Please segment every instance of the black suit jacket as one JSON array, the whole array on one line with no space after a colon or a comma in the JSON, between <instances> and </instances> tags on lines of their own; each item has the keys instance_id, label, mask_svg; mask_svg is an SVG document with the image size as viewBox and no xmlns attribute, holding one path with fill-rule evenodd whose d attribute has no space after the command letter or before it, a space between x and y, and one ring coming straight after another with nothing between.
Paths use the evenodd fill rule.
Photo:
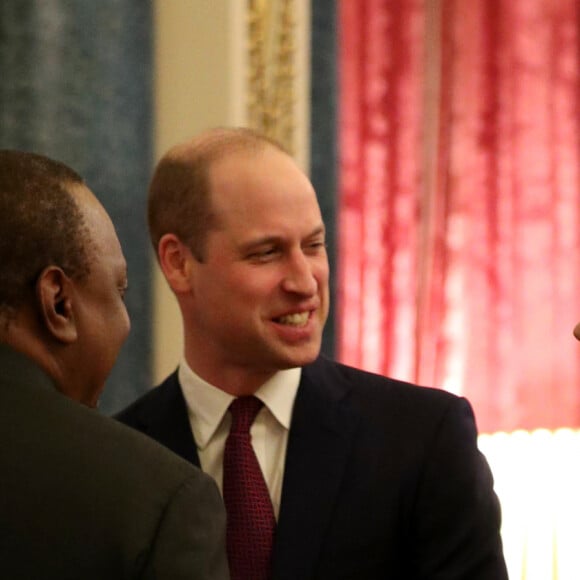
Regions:
<instances>
[{"instance_id":1,"label":"black suit jacket","mask_svg":"<svg viewBox=\"0 0 580 580\"><path fill-rule=\"evenodd\" d=\"M4 346L0 346L0 578L7 580L68 580L165 579L228 580L225 550L225 512L215 481L150 439L61 395L47 376L27 358Z\"/></svg>"},{"instance_id":2,"label":"black suit jacket","mask_svg":"<svg viewBox=\"0 0 580 580\"><path fill-rule=\"evenodd\" d=\"M477 449L475 421L469 403L444 391L418 387L347 367L322 358L304 368L293 411L286 458L284 481L273 556L273 580L389 579L502 580L507 578L500 537L500 510L488 464ZM175 373L120 414L119 419L156 439L195 465L200 465L181 389Z\"/></svg>"}]
</instances>

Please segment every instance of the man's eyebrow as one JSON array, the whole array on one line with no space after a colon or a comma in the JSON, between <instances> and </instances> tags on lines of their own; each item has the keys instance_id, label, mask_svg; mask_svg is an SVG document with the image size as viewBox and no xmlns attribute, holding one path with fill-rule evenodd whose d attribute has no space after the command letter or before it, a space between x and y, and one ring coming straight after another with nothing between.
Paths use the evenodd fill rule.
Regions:
<instances>
[{"instance_id":1,"label":"man's eyebrow","mask_svg":"<svg viewBox=\"0 0 580 580\"><path fill-rule=\"evenodd\" d=\"M262 246L279 243L279 242L283 241L284 237L275 235L267 235L262 237L258 237L254 239L248 240L247 242L243 243L241 247L244 249L249 249ZM310 239L317 236L324 235L326 231L323 223L315 228L303 238L305 239Z\"/></svg>"},{"instance_id":2,"label":"man's eyebrow","mask_svg":"<svg viewBox=\"0 0 580 580\"><path fill-rule=\"evenodd\" d=\"M242 249L251 249L257 247L278 243L282 238L279 236L262 236L264 237L259 237L249 240L245 242L241 245Z\"/></svg>"}]
</instances>

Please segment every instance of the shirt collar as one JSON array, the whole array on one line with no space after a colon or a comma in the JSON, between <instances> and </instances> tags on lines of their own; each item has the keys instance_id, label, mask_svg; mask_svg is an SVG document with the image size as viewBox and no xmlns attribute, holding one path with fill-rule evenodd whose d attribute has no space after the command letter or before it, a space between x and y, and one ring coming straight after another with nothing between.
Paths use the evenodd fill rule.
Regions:
<instances>
[{"instance_id":1,"label":"shirt collar","mask_svg":"<svg viewBox=\"0 0 580 580\"><path fill-rule=\"evenodd\" d=\"M196 444L202 451L213 437L234 397L205 381L190 368L186 361L182 359L178 371L178 377L186 402ZM288 430L290 425L294 401L297 393L301 375L301 368L296 368L279 371L259 388L255 394L264 404L280 424Z\"/></svg>"}]
</instances>

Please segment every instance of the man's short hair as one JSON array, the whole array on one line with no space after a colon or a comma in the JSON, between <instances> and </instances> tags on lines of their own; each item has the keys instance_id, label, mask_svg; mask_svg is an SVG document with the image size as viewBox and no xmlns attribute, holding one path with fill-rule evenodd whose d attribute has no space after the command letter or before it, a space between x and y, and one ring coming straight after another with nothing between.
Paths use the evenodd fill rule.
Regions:
<instances>
[{"instance_id":1,"label":"man's short hair","mask_svg":"<svg viewBox=\"0 0 580 580\"><path fill-rule=\"evenodd\" d=\"M231 128L214 128L185 143L173 147L160 161L153 176L149 190L148 209L148 218L151 241L156 252L161 238L164 234L173 233L188 246L197 260L203 261L205 257L205 246L207 235L211 228L216 227L216 215L212 212L209 182L209 171L212 164L230 154L238 152L258 152L269 146L288 153L280 143L252 129L239 127Z\"/></svg>"},{"instance_id":2,"label":"man's short hair","mask_svg":"<svg viewBox=\"0 0 580 580\"><path fill-rule=\"evenodd\" d=\"M83 179L66 165L38 154L11 150L0 150L0 320L5 325L24 302L33 298L35 284L40 273L49 265L58 265L70 278L81 279L89 275L89 244L90 236L81 211L71 192L72 187L84 185Z\"/></svg>"}]
</instances>

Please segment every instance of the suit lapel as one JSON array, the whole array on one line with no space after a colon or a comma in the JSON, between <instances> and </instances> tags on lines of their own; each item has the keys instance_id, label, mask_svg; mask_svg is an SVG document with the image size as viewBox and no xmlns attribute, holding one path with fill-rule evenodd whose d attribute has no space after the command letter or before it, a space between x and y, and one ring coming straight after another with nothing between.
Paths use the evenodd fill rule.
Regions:
<instances>
[{"instance_id":1,"label":"suit lapel","mask_svg":"<svg viewBox=\"0 0 580 580\"><path fill-rule=\"evenodd\" d=\"M296 578L304 580L313 577L315 566L338 493L351 445L352 435L357 423L357 416L342 403L348 395L348 388L336 373L334 365L321 359L304 369L294 407L287 452L281 505L273 556L273 580Z\"/></svg>"},{"instance_id":2,"label":"suit lapel","mask_svg":"<svg viewBox=\"0 0 580 580\"><path fill-rule=\"evenodd\" d=\"M156 399L153 405L148 405L139 418L145 432L162 444L186 460L200 468L200 463L195 442L192 434L185 400L176 373L172 373L156 390Z\"/></svg>"}]
</instances>

